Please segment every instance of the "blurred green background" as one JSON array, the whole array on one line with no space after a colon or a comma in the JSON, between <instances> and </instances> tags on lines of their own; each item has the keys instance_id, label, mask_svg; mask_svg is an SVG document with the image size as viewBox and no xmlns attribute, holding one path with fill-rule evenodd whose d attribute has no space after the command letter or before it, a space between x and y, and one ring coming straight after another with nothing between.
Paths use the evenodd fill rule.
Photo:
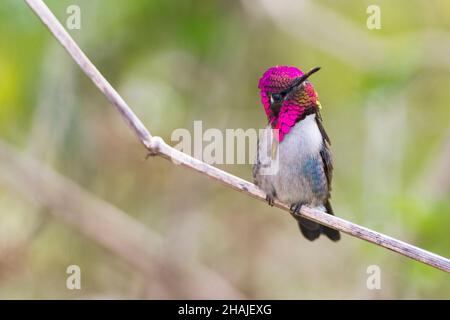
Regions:
<instances>
[{"instance_id":1,"label":"blurred green background","mask_svg":"<svg viewBox=\"0 0 450 320\"><path fill-rule=\"evenodd\" d=\"M205 177L157 157L144 161L145 151L105 99L22 0L3 0L0 9L0 266L0 299L64 298L244 298L267 299L351 298L366 299L450 299L450 277L445 273L347 235L337 244L322 238L312 243L301 237L293 220L281 211L225 187ZM257 91L258 78L271 65L291 65L306 69L321 65L322 70L311 79L320 96L325 127L331 138L335 161L332 201L336 213L341 217L411 243L449 258L450 254L450 64L450 1L376 1L381 10L381 30L369 30L366 25L368 1L305 1L117 0L51 0L45 2L65 25L68 5L77 4L81 9L81 30L69 30L79 45L153 133L169 141L174 128L192 129L194 120L203 120L203 128L262 128L266 122ZM44 166L77 183L89 195L114 205L140 225L160 234L163 240L153 249L162 262L149 260L149 271L141 270L81 231L76 223L63 221L58 210L64 211L64 200L56 210L45 199L66 199L72 196L55 191L45 198L25 187L40 182L31 175L14 174L5 154L16 160L35 159L39 164L30 171L39 174ZM66 289L66 267L80 265L82 290ZM369 290L366 285L369 265L379 265L381 272L381 290ZM251 165L220 165L223 169L251 181ZM108 240L117 238L106 226L93 232ZM218 283L230 285L227 293ZM36 189L47 190L45 184Z\"/></svg>"}]
</instances>

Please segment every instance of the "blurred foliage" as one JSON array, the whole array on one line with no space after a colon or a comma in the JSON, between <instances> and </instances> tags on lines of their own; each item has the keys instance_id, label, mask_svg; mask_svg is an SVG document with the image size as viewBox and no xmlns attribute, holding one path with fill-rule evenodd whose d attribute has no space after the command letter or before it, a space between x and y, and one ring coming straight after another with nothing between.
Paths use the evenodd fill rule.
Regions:
<instances>
[{"instance_id":1,"label":"blurred foliage","mask_svg":"<svg viewBox=\"0 0 450 320\"><path fill-rule=\"evenodd\" d=\"M450 1L378 1L382 14L382 29L370 31L366 27L368 1L313 1L319 6L339 16L367 37L387 41L387 57L380 68L364 70L341 60L330 51L278 27L257 1L193 0L132 0L47 0L47 4L62 22L67 20L67 5L76 4L81 8L82 28L69 31L93 62L138 114L151 131L169 141L172 131L177 128L193 129L193 120L203 120L203 128L261 128L265 123L257 89L258 78L268 66L286 64L306 69L319 65L323 68L312 81L320 95L326 129L332 138L335 161L333 204L339 216L445 256L450 256L450 206L449 187L438 185L432 178L445 141L450 138L450 61L439 66L422 54L421 32L438 32L446 42L438 42L433 50L450 50ZM189 171L157 158L144 161L144 151L113 109L22 1L3 0L0 15L0 137L76 182L100 198L110 202L149 227L175 241L189 258L197 258L217 271L250 298L450 298L449 275L367 243L346 236L337 244L322 239L311 244L301 237L294 222L274 209ZM166 286L157 274L144 282L141 275L114 256L66 225L49 217L47 212L11 190L0 180L0 298L111 298L167 297L157 290ZM70 291L65 288L66 266L77 263L82 269L82 291ZM382 269L382 289L373 291L366 289L366 267L375 264ZM246 179L252 179L250 165L221 165L225 169ZM317 24L326 24L326 20L316 17ZM185 298L174 291L169 297ZM434 191L446 189L443 195Z\"/></svg>"}]
</instances>

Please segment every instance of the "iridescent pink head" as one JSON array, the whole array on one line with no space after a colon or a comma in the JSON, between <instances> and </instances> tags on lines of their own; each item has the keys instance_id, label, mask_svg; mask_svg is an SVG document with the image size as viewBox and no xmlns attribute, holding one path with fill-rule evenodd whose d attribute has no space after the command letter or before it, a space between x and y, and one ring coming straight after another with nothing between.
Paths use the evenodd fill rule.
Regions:
<instances>
[{"instance_id":1,"label":"iridescent pink head","mask_svg":"<svg viewBox=\"0 0 450 320\"><path fill-rule=\"evenodd\" d=\"M321 68L315 68L305 74L300 70L294 67L288 66L277 66L270 68L264 73L259 82L259 86L262 104L272 128L279 129L279 142L284 137L297 122L301 120L307 115L317 112L319 106L318 97L311 83L307 81L308 77L319 70Z\"/></svg>"}]
</instances>

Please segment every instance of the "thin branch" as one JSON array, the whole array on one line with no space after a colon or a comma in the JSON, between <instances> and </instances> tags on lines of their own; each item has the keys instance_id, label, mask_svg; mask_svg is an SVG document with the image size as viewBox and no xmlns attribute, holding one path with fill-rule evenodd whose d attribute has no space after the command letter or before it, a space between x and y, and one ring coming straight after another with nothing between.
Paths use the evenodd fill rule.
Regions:
<instances>
[{"instance_id":1,"label":"thin branch","mask_svg":"<svg viewBox=\"0 0 450 320\"><path fill-rule=\"evenodd\" d=\"M107 98L118 110L124 119L133 130L139 139L152 155L158 155L208 176L238 191L245 193L254 198L265 201L266 194L251 183L205 163L181 152L169 146L159 137L152 137L142 123L120 96L89 60L71 37L44 3L40 0L25 0L37 15L47 26L51 32L64 47L84 72L104 94ZM450 260L446 258L404 242L339 218L311 208L303 206L300 214L304 217L356 237L378 245L420 262L450 273ZM276 201L275 206L289 212L289 206Z\"/></svg>"},{"instance_id":2,"label":"thin branch","mask_svg":"<svg viewBox=\"0 0 450 320\"><path fill-rule=\"evenodd\" d=\"M18 152L0 140L0 179L9 185L11 189L23 195L45 208L48 213L80 231L86 236L113 253L146 276L152 276L153 272L163 270L170 275L170 282L186 284L181 287L187 289L180 294L192 298L243 298L243 294L219 274L208 267L192 259L187 260L182 257L168 257L164 253L163 238L158 234L109 203L96 197L75 183L29 157L20 156Z\"/></svg>"}]
</instances>

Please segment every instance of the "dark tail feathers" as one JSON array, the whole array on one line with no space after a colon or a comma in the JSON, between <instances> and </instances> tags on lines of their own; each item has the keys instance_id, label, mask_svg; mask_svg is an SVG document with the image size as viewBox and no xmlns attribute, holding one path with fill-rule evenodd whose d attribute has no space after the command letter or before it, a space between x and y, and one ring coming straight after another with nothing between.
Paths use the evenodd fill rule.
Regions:
<instances>
[{"instance_id":1,"label":"dark tail feathers","mask_svg":"<svg viewBox=\"0 0 450 320\"><path fill-rule=\"evenodd\" d=\"M340 240L340 235L339 231L333 229L315 222L309 220L301 217L298 223L300 230L304 237L311 241L317 239L321 234L325 234L330 240L335 241ZM333 215L333 211L331 205L328 200L325 204L325 208L327 213Z\"/></svg>"}]
</instances>

